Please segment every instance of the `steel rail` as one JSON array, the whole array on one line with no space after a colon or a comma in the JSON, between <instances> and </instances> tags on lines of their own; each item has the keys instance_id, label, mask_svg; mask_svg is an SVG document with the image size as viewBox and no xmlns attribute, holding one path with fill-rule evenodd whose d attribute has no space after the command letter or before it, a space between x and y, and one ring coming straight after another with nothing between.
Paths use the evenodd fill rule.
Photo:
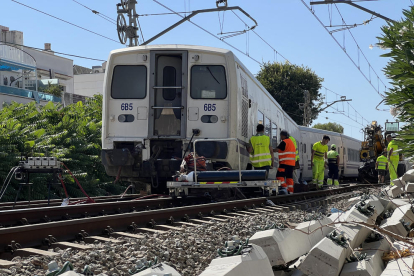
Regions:
<instances>
[{"instance_id":1,"label":"steel rail","mask_svg":"<svg viewBox=\"0 0 414 276\"><path fill-rule=\"evenodd\" d=\"M319 191L287 195L283 196L265 197L213 203L171 208L100 216L66 220L5 228L0 228L0 255L12 241L15 241L24 247L37 246L41 245L44 239L51 235L59 241L75 240L76 236L84 230L90 235L100 235L109 226L116 231L127 231L128 227L134 223L141 227L145 226L153 220L158 223L163 223L172 216L177 221L187 215L194 217L201 213L205 215L212 212L220 213L225 209L230 211L235 208L240 209L247 207L258 206L264 206L268 198L276 204L294 202L298 200L319 198L351 191L357 189L366 188L374 186L364 184L329 190ZM66 212L81 212L89 208L108 209L108 204L101 203L59 208L54 208L57 213ZM148 205L151 200L140 200L134 201L114 203L115 205L129 203L129 208L137 204L141 206ZM38 210L29 209L30 213L42 212L46 209L52 210L53 208L43 208ZM161 199L165 203L170 202L170 199ZM160 200L154 200L153 201L160 202Z\"/></svg>"}]
</instances>

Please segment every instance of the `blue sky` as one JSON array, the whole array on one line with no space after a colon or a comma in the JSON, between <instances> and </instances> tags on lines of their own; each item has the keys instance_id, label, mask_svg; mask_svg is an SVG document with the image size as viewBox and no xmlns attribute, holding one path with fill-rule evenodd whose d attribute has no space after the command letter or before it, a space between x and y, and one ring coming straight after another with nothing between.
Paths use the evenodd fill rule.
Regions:
<instances>
[{"instance_id":1,"label":"blue sky","mask_svg":"<svg viewBox=\"0 0 414 276\"><path fill-rule=\"evenodd\" d=\"M348 58L342 50L314 17L299 0L258 0L254 1L240 0L228 0L228 6L240 6L258 21L258 27L254 30L273 47L292 63L308 66L324 79L323 85L331 90L352 100L351 105L368 121L377 120L382 126L386 120L394 121L389 112L375 110L381 98ZM52 43L52 50L83 56L105 60L111 50L126 47L120 44L85 31L20 5L10 0L2 0L0 25L24 32L24 43L29 46L42 48L45 42ZM23 3L118 41L116 26L98 16L71 0L52 1L48 0L17 0ZM368 45L377 43L376 37L381 35L380 27L387 23L383 20L378 18L365 25L350 29L361 49L382 81L388 85L388 82L382 71L388 60L380 56L384 51L376 47L370 50ZM189 23L185 23L151 44L184 44L201 45L225 48L230 47ZM225 40L260 62L275 61L275 52L260 40L255 34L251 32ZM403 9L407 9L411 4L411 0L380 0L376 1L356 3L395 20L401 19ZM361 128L368 123L358 115L357 119L358 123L341 114L323 112L314 123L338 122L344 126L346 135L362 139ZM176 14L162 16L141 16L140 21L144 37L148 39L180 19ZM176 11L182 12L215 7L215 0L158 0ZM345 4L336 4L348 25L361 23L371 18L371 15ZM223 20L223 14L214 13L197 15L192 21L200 25L216 35L221 29L219 18ZM116 20L116 0L76 0ZM137 14L162 13L169 11L151 0L138 0ZM225 12L224 18L223 32L243 30L246 26L231 12ZM344 38L344 32L334 33L342 45L345 40L346 50L356 61L358 58L357 49L347 30ZM260 70L260 65L245 55L236 51L237 55L254 75ZM327 5L315 6L315 12L325 24L331 24ZM75 64L87 67L101 64L97 61L73 58ZM341 25L341 18L333 5L332 25ZM336 104L336 108L344 111L348 115L348 105ZM368 77L367 63L363 61L360 53L361 66ZM337 98L333 93L327 92L328 103ZM371 70L372 83L377 87L377 79ZM251 24L249 19L236 12L247 24ZM349 116L355 119L355 113L351 107ZM333 108L327 108L328 112L336 112ZM278 62L285 60L277 55ZM383 104L379 109L389 109ZM308 5L310 0L304 0ZM384 90L383 84L379 89ZM325 89L320 91L325 94Z\"/></svg>"}]
</instances>

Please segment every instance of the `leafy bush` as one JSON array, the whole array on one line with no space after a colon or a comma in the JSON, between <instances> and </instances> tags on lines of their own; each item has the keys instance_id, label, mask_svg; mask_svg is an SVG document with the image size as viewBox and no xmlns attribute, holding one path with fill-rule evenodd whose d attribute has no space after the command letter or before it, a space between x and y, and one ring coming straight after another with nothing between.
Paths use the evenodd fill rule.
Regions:
<instances>
[{"instance_id":1,"label":"leafy bush","mask_svg":"<svg viewBox=\"0 0 414 276\"><path fill-rule=\"evenodd\" d=\"M126 188L121 185L113 185L114 178L107 176L100 159L101 141L102 96L98 95L87 100L85 104L81 102L64 107L59 104L49 103L42 107L33 102L26 104L13 103L5 106L0 111L0 183L2 184L11 168L17 165L20 160L30 156L53 156L66 164L79 181L87 193L91 196L107 195L108 191L119 194ZM52 174L30 174L30 180L32 184L32 200L46 199L48 195L47 183L53 181ZM62 175L70 197L80 197L84 195L69 174ZM19 185L14 179L1 201L14 201ZM61 185L52 185L52 198L58 198L65 197ZM27 187L23 187L19 200L27 200L29 192Z\"/></svg>"},{"instance_id":2,"label":"leafy bush","mask_svg":"<svg viewBox=\"0 0 414 276\"><path fill-rule=\"evenodd\" d=\"M406 123L403 127L397 140L403 153L408 156L414 156L414 49L414 7L410 7L412 9L403 11L404 18L396 22L389 22L388 25L382 27L383 36L378 38L380 41L379 45L381 49L386 49L388 53L381 55L384 57L389 57L390 60L384 70L388 78L390 78L392 86L386 94L385 100L388 105L393 106L392 110L397 113L397 118L401 121Z\"/></svg>"}]
</instances>

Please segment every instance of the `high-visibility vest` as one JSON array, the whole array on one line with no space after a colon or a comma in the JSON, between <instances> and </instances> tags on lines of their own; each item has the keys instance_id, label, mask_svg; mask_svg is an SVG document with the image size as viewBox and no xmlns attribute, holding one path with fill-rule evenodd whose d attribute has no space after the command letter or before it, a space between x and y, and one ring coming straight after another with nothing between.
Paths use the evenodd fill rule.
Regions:
<instances>
[{"instance_id":1,"label":"high-visibility vest","mask_svg":"<svg viewBox=\"0 0 414 276\"><path fill-rule=\"evenodd\" d=\"M299 153L297 143L294 137L292 136L290 136L289 139L291 139L294 144L296 151L296 161L299 161L300 157L299 159Z\"/></svg>"},{"instance_id":2,"label":"high-visibility vest","mask_svg":"<svg viewBox=\"0 0 414 276\"><path fill-rule=\"evenodd\" d=\"M296 156L295 147L291 139L286 139L282 141L284 141L286 145L285 148L285 150L283 151L279 149L278 151L279 159L279 164L283 164L291 166L295 166Z\"/></svg>"},{"instance_id":3,"label":"high-visibility vest","mask_svg":"<svg viewBox=\"0 0 414 276\"><path fill-rule=\"evenodd\" d=\"M312 148L314 151L314 160L322 160L324 159L324 155L327 151L328 153L328 146L326 145L322 145L321 141L319 141L314 144Z\"/></svg>"},{"instance_id":4,"label":"high-visibility vest","mask_svg":"<svg viewBox=\"0 0 414 276\"><path fill-rule=\"evenodd\" d=\"M328 163L331 164L333 164L337 165L337 156L339 155L337 151L333 150L330 150L327 154L328 159Z\"/></svg>"},{"instance_id":5,"label":"high-visibility vest","mask_svg":"<svg viewBox=\"0 0 414 276\"><path fill-rule=\"evenodd\" d=\"M272 161L271 158L271 154L269 148L270 143L270 139L268 136L264 135L255 135L250 138L250 142L253 148L253 152L250 156L250 160L254 168L255 167L259 167L270 166Z\"/></svg>"},{"instance_id":6,"label":"high-visibility vest","mask_svg":"<svg viewBox=\"0 0 414 276\"><path fill-rule=\"evenodd\" d=\"M386 170L387 165L388 161L386 156L382 155L378 157L376 161L378 164L378 168L376 169L381 170Z\"/></svg>"},{"instance_id":7,"label":"high-visibility vest","mask_svg":"<svg viewBox=\"0 0 414 276\"><path fill-rule=\"evenodd\" d=\"M390 141L392 142L389 142L387 149L388 153L388 157L392 160L394 161L399 160L399 153L397 152L398 148L398 145L396 145L394 140ZM393 151L392 156L389 156L389 153L392 147Z\"/></svg>"}]
</instances>

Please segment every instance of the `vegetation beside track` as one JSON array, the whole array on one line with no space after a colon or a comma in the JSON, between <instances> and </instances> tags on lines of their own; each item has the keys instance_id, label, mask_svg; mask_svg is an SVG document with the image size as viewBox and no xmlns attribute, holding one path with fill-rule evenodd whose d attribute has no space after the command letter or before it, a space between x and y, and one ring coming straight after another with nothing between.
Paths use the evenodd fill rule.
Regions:
<instances>
[{"instance_id":1,"label":"vegetation beside track","mask_svg":"<svg viewBox=\"0 0 414 276\"><path fill-rule=\"evenodd\" d=\"M34 102L26 104L13 103L5 106L0 111L0 184L2 184L11 168L17 165L20 160L30 156L53 156L64 162L76 177L89 195L94 196L122 193L125 188L121 183L113 184L114 178L107 176L101 163L100 154L101 150L102 102L102 96L98 95L88 99L84 103L80 102L64 107L59 104L55 105L51 102L42 107ZM47 183L52 182L52 176L45 174L32 174L29 179L32 184L31 200L47 199L48 193ZM70 197L83 197L82 193L71 176L65 173L63 179ZM18 181L13 180L1 201L14 201L19 186ZM52 198L66 197L60 185L52 185ZM29 200L28 188L24 186L18 200Z\"/></svg>"}]
</instances>

